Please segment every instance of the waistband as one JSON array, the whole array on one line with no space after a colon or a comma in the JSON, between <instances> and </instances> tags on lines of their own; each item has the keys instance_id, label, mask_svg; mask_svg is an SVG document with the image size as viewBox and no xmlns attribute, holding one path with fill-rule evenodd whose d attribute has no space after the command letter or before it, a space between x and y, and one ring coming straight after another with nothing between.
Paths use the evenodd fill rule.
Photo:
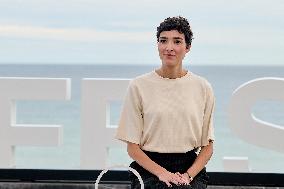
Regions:
<instances>
[{"instance_id":1,"label":"waistband","mask_svg":"<svg viewBox=\"0 0 284 189\"><path fill-rule=\"evenodd\" d=\"M190 151L188 151L184 153L166 153L154 152L143 150L142 150L145 154L156 157L186 157L196 153L198 149L199 148L196 148Z\"/></svg>"}]
</instances>

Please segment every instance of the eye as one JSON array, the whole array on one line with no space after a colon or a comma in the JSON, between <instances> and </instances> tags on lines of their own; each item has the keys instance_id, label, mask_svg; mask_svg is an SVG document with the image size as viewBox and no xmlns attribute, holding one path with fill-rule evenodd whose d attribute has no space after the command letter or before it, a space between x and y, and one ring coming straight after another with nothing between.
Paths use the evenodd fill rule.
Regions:
<instances>
[{"instance_id":1,"label":"eye","mask_svg":"<svg viewBox=\"0 0 284 189\"><path fill-rule=\"evenodd\" d=\"M183 42L179 40L175 40L174 43L177 44L181 44Z\"/></svg>"},{"instance_id":2,"label":"eye","mask_svg":"<svg viewBox=\"0 0 284 189\"><path fill-rule=\"evenodd\" d=\"M166 39L159 39L159 43L166 43Z\"/></svg>"}]
</instances>

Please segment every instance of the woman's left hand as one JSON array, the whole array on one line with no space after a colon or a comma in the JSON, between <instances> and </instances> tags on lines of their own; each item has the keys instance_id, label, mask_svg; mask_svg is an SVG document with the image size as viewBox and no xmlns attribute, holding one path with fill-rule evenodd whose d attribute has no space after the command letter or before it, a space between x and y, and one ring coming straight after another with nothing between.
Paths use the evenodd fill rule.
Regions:
<instances>
[{"instance_id":1,"label":"woman's left hand","mask_svg":"<svg viewBox=\"0 0 284 189\"><path fill-rule=\"evenodd\" d=\"M184 182L180 184L189 185L190 185L191 180L192 181L188 176L186 173L180 174L182 173L176 172L178 173L174 173L177 174L179 177L180 175L180 177L183 181Z\"/></svg>"}]
</instances>

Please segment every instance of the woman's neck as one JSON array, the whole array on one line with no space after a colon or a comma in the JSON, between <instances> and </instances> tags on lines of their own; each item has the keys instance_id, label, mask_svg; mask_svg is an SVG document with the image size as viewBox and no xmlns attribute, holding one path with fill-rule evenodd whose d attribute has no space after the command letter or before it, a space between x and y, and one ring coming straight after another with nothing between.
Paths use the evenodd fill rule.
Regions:
<instances>
[{"instance_id":1,"label":"woman's neck","mask_svg":"<svg viewBox=\"0 0 284 189\"><path fill-rule=\"evenodd\" d=\"M187 74L187 70L186 70L182 68L166 68L162 67L156 70L157 74L161 76L162 77L172 79L180 78L186 75Z\"/></svg>"}]
</instances>

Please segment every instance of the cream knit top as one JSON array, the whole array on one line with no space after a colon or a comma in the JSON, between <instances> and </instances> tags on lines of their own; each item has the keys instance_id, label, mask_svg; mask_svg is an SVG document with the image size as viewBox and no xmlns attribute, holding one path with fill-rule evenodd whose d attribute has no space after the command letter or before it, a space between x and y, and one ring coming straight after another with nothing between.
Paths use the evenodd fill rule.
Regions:
<instances>
[{"instance_id":1,"label":"cream knit top","mask_svg":"<svg viewBox=\"0 0 284 189\"><path fill-rule=\"evenodd\" d=\"M124 101L118 128L117 129L116 138L123 141L139 144L142 150L164 153L184 153L198 147L208 145L210 140L214 140L213 119L213 112L215 100L211 86L205 79L188 71L186 75L180 78L174 79L163 78L154 71L143 75L132 80L129 85L127 91Z\"/></svg>"}]
</instances>

